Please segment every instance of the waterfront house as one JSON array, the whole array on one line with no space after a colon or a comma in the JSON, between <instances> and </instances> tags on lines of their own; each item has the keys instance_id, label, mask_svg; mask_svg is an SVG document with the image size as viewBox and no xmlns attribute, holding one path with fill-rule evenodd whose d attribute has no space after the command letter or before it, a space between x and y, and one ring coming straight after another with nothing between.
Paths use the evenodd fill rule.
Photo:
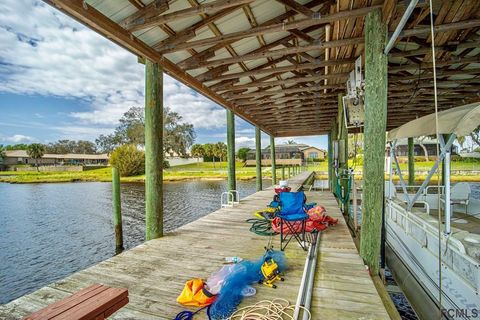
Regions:
<instances>
[{"instance_id":1,"label":"waterfront house","mask_svg":"<svg viewBox=\"0 0 480 320\"><path fill-rule=\"evenodd\" d=\"M5 151L5 155L3 158L3 165L5 168L18 166L19 165L29 165L50 166L79 165L87 165L104 166L108 165L109 156L106 153L102 154L50 154L46 153L39 159L33 159L28 155L26 150L11 150Z\"/></svg>"},{"instance_id":2,"label":"waterfront house","mask_svg":"<svg viewBox=\"0 0 480 320\"><path fill-rule=\"evenodd\" d=\"M301 165L305 163L307 159L325 159L326 151L321 149L304 144L280 144L275 146L275 156L276 164L281 165ZM261 150L261 163L263 166L267 166L271 165L271 150L270 145ZM255 166L255 150L250 150L247 154L246 166Z\"/></svg>"}]
</instances>

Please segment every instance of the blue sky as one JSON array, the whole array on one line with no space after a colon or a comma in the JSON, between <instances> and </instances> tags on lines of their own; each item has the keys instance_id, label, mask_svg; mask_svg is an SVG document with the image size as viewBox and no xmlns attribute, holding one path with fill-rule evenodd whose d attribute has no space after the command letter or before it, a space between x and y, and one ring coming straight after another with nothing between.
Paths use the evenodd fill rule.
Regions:
<instances>
[{"instance_id":1,"label":"blue sky","mask_svg":"<svg viewBox=\"0 0 480 320\"><path fill-rule=\"evenodd\" d=\"M93 141L98 135L112 132L121 116L130 106L143 106L144 76L144 66L138 63L135 56L40 1L30 0L1 0L0 8L0 144L7 144L40 142L45 143L63 139L83 139ZM164 104L183 116L184 120L193 124L197 135L197 143L226 141L226 114L223 108L165 74L164 79ZM236 146L254 146L254 126L238 118L236 122ZM326 136L277 138L277 144L293 138L297 142L326 148L327 143ZM261 141L264 146L269 145L269 137L264 134Z\"/></svg>"}]
</instances>

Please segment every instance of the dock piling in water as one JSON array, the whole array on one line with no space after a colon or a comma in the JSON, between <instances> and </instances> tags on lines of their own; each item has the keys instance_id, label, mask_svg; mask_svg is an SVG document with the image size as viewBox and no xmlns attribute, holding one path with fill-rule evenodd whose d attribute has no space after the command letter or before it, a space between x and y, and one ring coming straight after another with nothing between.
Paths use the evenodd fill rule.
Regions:
<instances>
[{"instance_id":1,"label":"dock piling in water","mask_svg":"<svg viewBox=\"0 0 480 320\"><path fill-rule=\"evenodd\" d=\"M120 175L118 170L116 167L112 167L112 194L113 216L113 221L115 236L116 254L120 253L124 250L123 243L123 236L122 217L121 206L120 183Z\"/></svg>"}]
</instances>

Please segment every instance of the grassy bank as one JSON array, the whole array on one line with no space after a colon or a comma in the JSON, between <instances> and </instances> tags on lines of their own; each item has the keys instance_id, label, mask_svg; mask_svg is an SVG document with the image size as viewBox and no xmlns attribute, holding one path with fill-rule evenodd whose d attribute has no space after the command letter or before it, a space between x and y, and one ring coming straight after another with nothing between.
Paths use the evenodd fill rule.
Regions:
<instances>
[{"instance_id":1,"label":"grassy bank","mask_svg":"<svg viewBox=\"0 0 480 320\"><path fill-rule=\"evenodd\" d=\"M0 182L19 183L36 183L75 182L79 181L83 182L94 181L107 182L111 181L111 168L98 169L80 172L16 172L12 171L0 172ZM221 162L217 163L205 162L172 167L164 171L164 181L176 181L196 179L227 179L227 162ZM480 175L476 174L468 174L472 170L480 171L480 163L452 162L452 172L458 172L462 171L462 174L456 174L452 175L452 181L480 181ZM255 167L244 167L243 162L236 162L236 175L238 180L248 180L256 177L256 171ZM414 165L417 172L423 172L416 175L416 181L421 182L426 176L424 173L430 169L434 162L419 162ZM326 161L309 165L309 170L316 171L320 173L319 177L326 179L327 165ZM122 177L121 182L143 182L145 178L144 175L130 177ZM264 167L262 176L265 178L271 178L271 169L268 167ZM361 165L356 165L357 179L361 179ZM407 173L407 164L400 164L403 172ZM277 177L281 178L281 169L277 169ZM436 175L432 181L436 181ZM354 164L350 162L350 167Z\"/></svg>"},{"instance_id":2,"label":"grassy bank","mask_svg":"<svg viewBox=\"0 0 480 320\"><path fill-rule=\"evenodd\" d=\"M92 181L107 182L111 181L111 168L103 168L99 169L79 172L22 172L8 171L0 172L0 182L19 183L43 183L66 182L87 182ZM219 163L198 163L179 166L174 167L164 170L164 181L176 181L196 179L227 179L227 162L221 162ZM255 167L244 167L242 162L236 162L236 175L238 180L248 180L256 177ZM122 182L144 182L145 176L141 176L125 177L120 178ZM270 168L263 168L263 177L271 177L271 172ZM280 169L277 174L280 174Z\"/></svg>"}]
</instances>

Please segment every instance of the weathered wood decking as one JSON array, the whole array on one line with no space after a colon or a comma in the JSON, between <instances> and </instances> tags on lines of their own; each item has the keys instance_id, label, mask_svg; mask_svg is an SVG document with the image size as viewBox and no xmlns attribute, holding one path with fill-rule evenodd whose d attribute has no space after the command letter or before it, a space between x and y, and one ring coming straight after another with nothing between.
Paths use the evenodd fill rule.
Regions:
<instances>
[{"instance_id":1,"label":"weathered wood decking","mask_svg":"<svg viewBox=\"0 0 480 320\"><path fill-rule=\"evenodd\" d=\"M95 282L100 282L110 286L125 287L129 289L130 303L114 315L114 319L172 319L177 313L185 308L176 303L176 298L182 289L186 280L197 277L204 278L221 268L225 256L239 256L250 259L258 259L262 254L269 238L256 235L248 231L249 225L244 222L255 211L264 207L271 200L273 193L270 189L252 195L242 200L240 204L232 208L224 208L184 226L160 239L155 239L73 275L0 307L0 319L16 319L45 306ZM373 284L359 256L333 196L326 192L307 192L308 201L314 201L325 206L329 214L339 219L339 224L322 234L312 304L313 319L385 319L389 318ZM278 283L278 290L257 285L257 295L243 300L245 305L264 299L284 298L295 304L306 255L293 241L286 250L289 268L285 275L285 282ZM298 188L308 175L305 171L290 181L292 188ZM274 241L275 248L279 248L279 241L277 236Z\"/></svg>"}]
</instances>

